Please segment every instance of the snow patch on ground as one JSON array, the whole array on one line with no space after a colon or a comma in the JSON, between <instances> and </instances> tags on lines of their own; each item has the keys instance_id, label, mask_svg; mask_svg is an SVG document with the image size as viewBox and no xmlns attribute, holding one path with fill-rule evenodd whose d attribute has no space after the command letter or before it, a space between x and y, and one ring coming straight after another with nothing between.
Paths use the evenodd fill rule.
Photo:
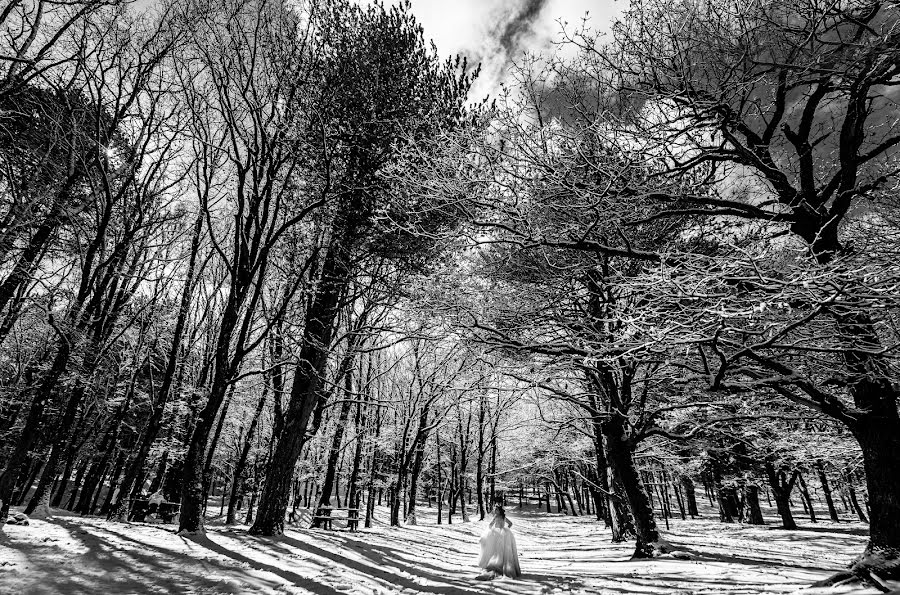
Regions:
<instances>
[{"instance_id":1,"label":"snow patch on ground","mask_svg":"<svg viewBox=\"0 0 900 595\"><path fill-rule=\"evenodd\" d=\"M518 510L510 505L508 515L513 521L524 575L521 580L477 581L478 538L488 521L435 525L434 508L417 510L417 525L392 528L381 525L356 532L314 530L292 527L280 538L248 536L245 526L208 525L206 535L178 536L173 525L113 522L98 518L57 515L49 521L35 520L27 527L8 527L0 536L0 593L42 594L188 593L193 594L258 593L335 595L348 593L374 595L425 593L439 595L475 593L496 595L553 594L598 594L735 595L796 593L800 595L866 593L875 591L858 587L822 590L804 588L845 567L866 546L865 527L858 523L821 522L789 532L769 526L723 525L713 519L673 520L665 537L674 549L690 556L629 561L634 544L611 544L602 524L588 517L575 517ZM377 519L387 519L387 510L378 510Z\"/></svg>"}]
</instances>

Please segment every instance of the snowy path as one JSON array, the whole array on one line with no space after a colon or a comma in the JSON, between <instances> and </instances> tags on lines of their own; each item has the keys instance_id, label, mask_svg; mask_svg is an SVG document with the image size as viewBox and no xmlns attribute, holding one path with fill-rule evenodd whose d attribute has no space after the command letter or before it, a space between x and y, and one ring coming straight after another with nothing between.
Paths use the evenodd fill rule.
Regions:
<instances>
[{"instance_id":1,"label":"snowy path","mask_svg":"<svg viewBox=\"0 0 900 595\"><path fill-rule=\"evenodd\" d=\"M729 526L706 520L674 521L666 539L692 554L692 560L663 559L629 562L630 545L610 545L608 532L590 518L517 512L513 507L508 513L515 526L524 576L521 580L475 581L478 537L485 525L479 522L434 525L433 511L422 510L419 527L386 528L382 526L360 532L293 530L277 540L251 537L242 529L210 528L207 538L190 540L173 535L173 526L112 523L100 519L63 516L48 522L34 521L30 527L7 527L0 539L0 593L5 594L232 593L386 594L390 593L447 595L469 593L506 595L603 593L612 595L657 593L671 595L789 593L822 578L846 563L866 543L862 526L854 523L806 525L792 532L767 527Z\"/></svg>"}]
</instances>

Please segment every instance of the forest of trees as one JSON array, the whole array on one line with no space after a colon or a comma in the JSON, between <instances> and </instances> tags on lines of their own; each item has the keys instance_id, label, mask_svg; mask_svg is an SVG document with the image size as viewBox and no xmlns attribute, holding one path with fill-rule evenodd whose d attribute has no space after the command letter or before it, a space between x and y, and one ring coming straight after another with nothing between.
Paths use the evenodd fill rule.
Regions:
<instances>
[{"instance_id":1,"label":"forest of trees","mask_svg":"<svg viewBox=\"0 0 900 595\"><path fill-rule=\"evenodd\" d=\"M483 518L495 499L536 501L549 510L592 516L618 541L635 541L634 557L648 559L668 550L657 524L673 515L694 517L706 497L724 522L795 524L794 513L815 517L813 498L824 498L830 518L869 522L869 547L834 580L900 578L900 110L900 5L885 0L635 1L606 37L586 27L566 30L562 43L511 63L508 83L487 100L470 96L480 68L461 58L441 58L406 3L361 5L351 0L162 0L144 8L119 0L7 0L0 12L0 524L15 505L36 516L53 507L127 522L134 499L156 493L180 505L179 532L196 535L216 513L262 537L281 534L302 509L352 505L371 526L376 503L388 506L390 525L415 524L417 506L435 506L443 523ZM763 518L760 501L773 502L780 518Z\"/></svg>"}]
</instances>

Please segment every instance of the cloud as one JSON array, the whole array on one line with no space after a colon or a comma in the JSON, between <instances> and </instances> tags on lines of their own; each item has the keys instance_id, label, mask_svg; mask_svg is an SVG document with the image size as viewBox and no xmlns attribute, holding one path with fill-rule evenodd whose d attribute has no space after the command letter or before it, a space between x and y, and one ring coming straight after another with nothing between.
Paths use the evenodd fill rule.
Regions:
<instances>
[{"instance_id":1,"label":"cloud","mask_svg":"<svg viewBox=\"0 0 900 595\"><path fill-rule=\"evenodd\" d=\"M549 14L548 6L552 4L552 0L486 0L484 6L483 18L478 25L479 33L468 45L460 48L460 52L466 56L470 65L481 64L481 74L471 94L471 98L476 100L496 92L500 84L507 79L510 66L526 52L538 50L547 43L553 35L549 30L556 16Z\"/></svg>"},{"instance_id":2,"label":"cloud","mask_svg":"<svg viewBox=\"0 0 900 595\"><path fill-rule=\"evenodd\" d=\"M578 25L588 10L594 18L590 26L606 29L619 8L614 0L411 0L414 14L423 25L426 39L434 39L440 53L445 56L460 54L466 57L471 66L481 64L482 72L471 95L472 99L479 99L497 91L500 84L508 80L509 68L512 62L519 60L524 52L539 52L547 48L552 41L557 38L564 21L573 26ZM388 5L395 4L401 0L385 0ZM373 0L355 0L362 4Z\"/></svg>"},{"instance_id":3,"label":"cloud","mask_svg":"<svg viewBox=\"0 0 900 595\"><path fill-rule=\"evenodd\" d=\"M503 7L502 12L507 16L493 27L492 33L497 43L505 54L507 61L511 60L523 47L523 42L534 35L536 26L540 21L543 13L549 3L549 0L514 0Z\"/></svg>"}]
</instances>

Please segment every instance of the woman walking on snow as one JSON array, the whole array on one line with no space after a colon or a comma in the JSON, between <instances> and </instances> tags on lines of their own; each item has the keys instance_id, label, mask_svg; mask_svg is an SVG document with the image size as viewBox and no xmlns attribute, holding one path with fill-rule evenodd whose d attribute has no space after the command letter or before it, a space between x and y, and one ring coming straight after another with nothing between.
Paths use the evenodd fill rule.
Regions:
<instances>
[{"instance_id":1,"label":"woman walking on snow","mask_svg":"<svg viewBox=\"0 0 900 595\"><path fill-rule=\"evenodd\" d=\"M521 574L514 535L510 529L512 523L506 518L504 509L499 504L494 507L493 514L494 516L485 532L480 538L481 554L478 565L486 571L478 578L489 580L501 575L512 578L519 578Z\"/></svg>"}]
</instances>

